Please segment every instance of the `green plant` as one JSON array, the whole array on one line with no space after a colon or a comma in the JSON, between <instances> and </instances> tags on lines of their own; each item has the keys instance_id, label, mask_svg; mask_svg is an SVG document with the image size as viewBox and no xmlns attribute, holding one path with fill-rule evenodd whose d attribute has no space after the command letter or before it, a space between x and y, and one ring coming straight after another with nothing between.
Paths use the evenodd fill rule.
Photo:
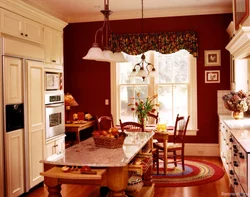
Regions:
<instances>
[{"instance_id":1,"label":"green plant","mask_svg":"<svg viewBox=\"0 0 250 197\"><path fill-rule=\"evenodd\" d=\"M150 97L148 97L144 100L140 97L140 93L139 92L136 94L136 98L134 97L133 97L130 99L134 101L130 103L129 102L128 106L131 106L131 110L134 111L134 116L135 114L138 118L139 122L142 122L143 120L143 119L147 118L148 113L154 113L156 111L156 107L159 107L159 104L155 104L153 101L159 96L156 94Z\"/></svg>"}]
</instances>

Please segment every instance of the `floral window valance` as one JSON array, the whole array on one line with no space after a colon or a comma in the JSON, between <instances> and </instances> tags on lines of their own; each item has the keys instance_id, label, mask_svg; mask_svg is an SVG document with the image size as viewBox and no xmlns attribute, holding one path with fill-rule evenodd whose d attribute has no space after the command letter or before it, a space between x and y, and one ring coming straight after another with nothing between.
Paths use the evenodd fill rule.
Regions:
<instances>
[{"instance_id":1,"label":"floral window valance","mask_svg":"<svg viewBox=\"0 0 250 197\"><path fill-rule=\"evenodd\" d=\"M159 52L163 54L168 54L176 52L182 49L186 50L195 57L198 57L198 41L197 37L196 32L192 31L186 31L184 32L175 32L155 33L133 34L118 34L112 33L110 36L110 47L113 52L118 52L122 51L128 54L132 55L136 55L141 54L149 50L154 50Z\"/></svg>"}]
</instances>

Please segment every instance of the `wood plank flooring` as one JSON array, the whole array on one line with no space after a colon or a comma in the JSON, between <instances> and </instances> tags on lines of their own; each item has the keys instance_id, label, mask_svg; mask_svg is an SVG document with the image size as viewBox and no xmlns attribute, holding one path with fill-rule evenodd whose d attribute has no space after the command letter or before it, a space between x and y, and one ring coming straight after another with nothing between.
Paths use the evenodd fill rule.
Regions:
<instances>
[{"instance_id":1,"label":"wood plank flooring","mask_svg":"<svg viewBox=\"0 0 250 197\"><path fill-rule=\"evenodd\" d=\"M223 197L230 196L230 191L228 179L226 173L220 180L211 183L198 186L186 187L155 187L155 193L154 197ZM62 185L62 192L61 190L62 197L99 197L99 190L96 186L84 185ZM23 197L47 197L48 195L47 188L41 184L41 185L34 188L28 193L24 194ZM197 159L199 159L210 162L217 165L222 167L221 161L219 157L195 157ZM194 157L185 157L188 159L194 158Z\"/></svg>"}]
</instances>

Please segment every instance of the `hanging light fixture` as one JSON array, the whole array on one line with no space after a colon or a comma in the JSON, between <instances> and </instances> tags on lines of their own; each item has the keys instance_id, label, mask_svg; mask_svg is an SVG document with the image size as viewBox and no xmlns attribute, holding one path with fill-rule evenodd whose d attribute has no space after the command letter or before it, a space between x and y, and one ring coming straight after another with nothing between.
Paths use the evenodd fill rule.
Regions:
<instances>
[{"instance_id":1,"label":"hanging light fixture","mask_svg":"<svg viewBox=\"0 0 250 197\"><path fill-rule=\"evenodd\" d=\"M130 75L130 77L142 77L143 81L144 81L146 77L154 77L156 72L156 70L153 64L150 63L145 60L146 58L144 54L144 52L141 57L141 62L140 62L136 64L135 65ZM141 0L142 8L142 36L143 34L143 29L144 31L143 22L143 0ZM138 66L138 72L136 69Z\"/></svg>"},{"instance_id":2,"label":"hanging light fixture","mask_svg":"<svg viewBox=\"0 0 250 197\"><path fill-rule=\"evenodd\" d=\"M89 50L86 56L85 56L82 58L88 60L105 61L109 62L113 61L120 62L125 62L127 61L123 56L121 52L116 52L115 54L117 54L118 53L118 55L114 55L114 54L110 49L110 48L108 45L108 37L110 32L111 34L111 28L109 22L109 17L112 13L111 9L110 11L109 8L109 0L104 0L104 10L99 11L104 15L104 22L101 28L98 29L95 33L95 41L92 45L92 46ZM104 49L102 52L102 49L100 47L98 42L97 41L97 36L100 31L101 33L101 43ZM105 43L103 43L104 38L105 36Z\"/></svg>"}]
</instances>

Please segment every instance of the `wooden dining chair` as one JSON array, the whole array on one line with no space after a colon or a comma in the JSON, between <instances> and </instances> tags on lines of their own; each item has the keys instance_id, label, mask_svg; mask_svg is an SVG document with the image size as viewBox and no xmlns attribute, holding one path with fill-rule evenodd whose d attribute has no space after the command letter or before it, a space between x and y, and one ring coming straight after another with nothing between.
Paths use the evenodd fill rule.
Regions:
<instances>
[{"instance_id":1,"label":"wooden dining chair","mask_svg":"<svg viewBox=\"0 0 250 197\"><path fill-rule=\"evenodd\" d=\"M166 152L167 150L167 157L168 159L167 164L174 163L175 168L176 167L178 162L181 162L182 166L182 170L185 171L184 159L185 153L184 155L185 147L185 139L187 127L189 122L190 117L189 115L186 119L184 116L179 116L179 113L176 118L175 125L174 129L173 142L169 142L167 143L167 147L164 148L164 144L159 142L154 144L154 146L156 149L156 160L160 160L159 159L163 160L165 159L161 156L161 152L165 150ZM159 163L157 163L157 170L159 167Z\"/></svg>"},{"instance_id":2,"label":"wooden dining chair","mask_svg":"<svg viewBox=\"0 0 250 197\"><path fill-rule=\"evenodd\" d=\"M100 117L96 116L96 117L98 128L99 131L104 130L108 130L112 127L114 127L113 117L111 113L109 116L102 116Z\"/></svg>"},{"instance_id":3,"label":"wooden dining chair","mask_svg":"<svg viewBox=\"0 0 250 197\"><path fill-rule=\"evenodd\" d=\"M139 124L141 123L130 121L124 122L123 123L121 119L119 119L120 125L122 131L128 131L135 132L142 131L143 133L144 129L144 128L143 124Z\"/></svg>"},{"instance_id":4,"label":"wooden dining chair","mask_svg":"<svg viewBox=\"0 0 250 197\"><path fill-rule=\"evenodd\" d=\"M147 116L147 123L150 124L155 124L156 125L159 121L159 112L155 113L157 114L153 113L148 113Z\"/></svg>"}]
</instances>

